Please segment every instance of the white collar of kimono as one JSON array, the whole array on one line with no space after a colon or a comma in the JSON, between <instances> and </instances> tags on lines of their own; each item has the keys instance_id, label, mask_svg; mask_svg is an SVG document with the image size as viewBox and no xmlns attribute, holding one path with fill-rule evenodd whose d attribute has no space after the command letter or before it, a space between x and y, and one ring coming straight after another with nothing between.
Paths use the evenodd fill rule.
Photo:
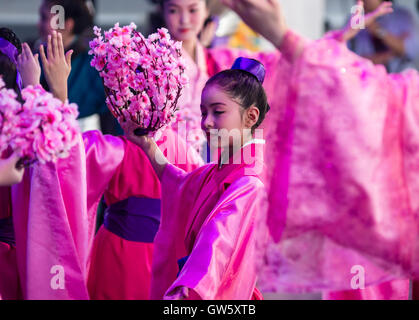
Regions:
<instances>
[{"instance_id":1,"label":"white collar of kimono","mask_svg":"<svg viewBox=\"0 0 419 320\"><path fill-rule=\"evenodd\" d=\"M242 148L243 148L249 145L254 144L266 144L266 140L262 139L253 139L249 141L245 144L244 144Z\"/></svg>"}]
</instances>

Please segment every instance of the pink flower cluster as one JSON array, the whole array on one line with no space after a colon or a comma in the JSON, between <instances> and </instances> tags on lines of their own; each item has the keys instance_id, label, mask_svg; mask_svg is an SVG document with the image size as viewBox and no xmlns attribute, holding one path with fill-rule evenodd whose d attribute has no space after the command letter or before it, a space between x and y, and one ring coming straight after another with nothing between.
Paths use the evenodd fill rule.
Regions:
<instances>
[{"instance_id":1,"label":"pink flower cluster","mask_svg":"<svg viewBox=\"0 0 419 320\"><path fill-rule=\"evenodd\" d=\"M133 22L128 26L120 27L118 23L102 36L100 28L94 27L96 38L90 42L90 54L94 56L90 64L97 69L103 79L107 96L107 105L115 117L120 121L131 119L148 133L153 133L165 127L176 120L177 103L184 87L189 82L184 72L185 66L181 58L181 43L172 41L167 29L162 29L146 38L140 33L136 31L136 26Z\"/></svg>"},{"instance_id":2,"label":"pink flower cluster","mask_svg":"<svg viewBox=\"0 0 419 320\"><path fill-rule=\"evenodd\" d=\"M23 104L19 103L16 93L12 90L5 88L4 83L0 77L0 154L10 148L15 152L23 159L25 164L29 164L38 161L42 163L49 162L56 162L58 158L63 158L67 157L71 148L77 144L79 133L79 129L77 121L78 111L77 105L67 103L63 103L44 90L40 85L34 87L29 86L22 90Z\"/></svg>"}]
</instances>

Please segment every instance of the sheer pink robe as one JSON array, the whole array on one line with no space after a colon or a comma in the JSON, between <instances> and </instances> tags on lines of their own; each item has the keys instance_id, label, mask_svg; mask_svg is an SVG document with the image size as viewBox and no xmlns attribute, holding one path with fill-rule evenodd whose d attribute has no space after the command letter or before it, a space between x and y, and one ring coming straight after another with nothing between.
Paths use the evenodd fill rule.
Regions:
<instances>
[{"instance_id":1,"label":"sheer pink robe","mask_svg":"<svg viewBox=\"0 0 419 320\"><path fill-rule=\"evenodd\" d=\"M268 159L275 159L275 165L270 167L270 207L268 224L275 241L268 248L265 267L262 273L261 285L265 290L299 292L314 290L350 290L354 274L350 272L354 266L361 266L365 271L367 285L379 284L364 291L331 292L324 297L335 299L406 299L409 293L407 280L384 283L389 280L410 276L419 277L418 222L419 202L419 77L416 71L388 75L384 69L348 51L345 45L327 37L302 47L301 54L293 57L293 67L289 77L287 98L280 113L275 113L275 126L267 142L279 148L269 148ZM297 40L290 32L285 39L285 47Z\"/></svg>"}]
</instances>

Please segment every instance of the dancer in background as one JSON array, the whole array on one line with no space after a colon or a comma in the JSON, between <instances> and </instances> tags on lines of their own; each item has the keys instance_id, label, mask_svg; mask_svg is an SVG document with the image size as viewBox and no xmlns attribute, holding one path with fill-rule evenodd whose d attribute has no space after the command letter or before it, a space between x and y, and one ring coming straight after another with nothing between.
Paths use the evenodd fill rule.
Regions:
<instances>
[{"instance_id":1,"label":"dancer in background","mask_svg":"<svg viewBox=\"0 0 419 320\"><path fill-rule=\"evenodd\" d=\"M183 50L186 63L186 71L190 81L189 86L179 101L180 113L187 121L189 131L188 142L201 146L206 142L201 133L200 126L200 95L207 80L218 72L230 68L236 58L241 57L253 58L263 63L267 71L264 87L267 93L270 104L274 109L279 100L283 99L284 91L276 84L285 82L289 71L289 63L282 56L280 52L276 50L264 53L258 53L242 50L226 48L207 49L199 42L199 35L208 16L208 5L206 0L160 0L160 7L167 27L173 39L183 42ZM268 41L274 42L276 40L268 37ZM269 119L262 125L267 127Z\"/></svg>"},{"instance_id":2,"label":"dancer in background","mask_svg":"<svg viewBox=\"0 0 419 320\"><path fill-rule=\"evenodd\" d=\"M370 60L376 64L381 64L385 66L388 72L392 73L401 72L410 68L415 68L415 63L419 57L419 28L413 14L406 9L395 5L393 12L378 19L362 30L348 43L349 48L356 53ZM376 10L383 2L383 0L365 0L365 11L368 14Z\"/></svg>"},{"instance_id":3,"label":"dancer in background","mask_svg":"<svg viewBox=\"0 0 419 320\"><path fill-rule=\"evenodd\" d=\"M158 200L160 187L147 168L147 162L143 161L141 167L136 160L141 159L141 149L124 139L99 133L95 131L80 136L80 142L71 152L69 158L46 164L36 163L28 169L23 182L1 193L1 211L9 220L9 234L2 231L2 235L14 235L6 245L8 250L1 253L3 272L0 278L0 294L3 299L89 299L87 281L90 261L107 270L100 276L94 275L101 287L94 292L98 298L119 299L146 299L149 294L149 279L152 249L152 239L160 220L158 212L151 212L140 206L134 214L143 223L138 230L130 231L141 235L150 225L152 230L147 230L148 240L131 242L102 229L99 243L117 251L108 250L108 259L96 249L100 262L94 258L90 259L95 231L96 209L102 195L105 191L111 204L132 196L142 197L144 201ZM64 102L67 98L67 80L71 70L71 51L65 54L61 34L55 32L47 38L47 47L40 46L40 54L46 78L53 94ZM202 163L202 159L169 131L163 134L161 141L167 156L186 170L193 170ZM37 70L37 63L28 46L24 44L25 59L18 58L22 82L30 84L24 75L31 75L30 70ZM134 290L115 291L115 283L107 283L116 279L119 285L127 282ZM106 268L104 261L109 262L114 258L113 265L124 270ZM109 297L100 289L107 286L114 292ZM145 281L138 282L122 277L133 276ZM31 79L39 83L40 69L38 75ZM123 264L117 263L124 259L129 263ZM147 217L151 220L147 226ZM16 69L16 64L10 66Z\"/></svg>"},{"instance_id":4,"label":"dancer in background","mask_svg":"<svg viewBox=\"0 0 419 320\"><path fill-rule=\"evenodd\" d=\"M254 29L264 36L278 39L276 46L280 49L287 45L287 38L293 37L295 45L292 55L293 67L287 82L289 91L279 113L273 113L274 123L268 141L279 148L270 148L267 157L276 161L270 168L270 207L268 225L275 242L268 248L265 267L261 274L263 287L267 290L281 291L301 291L325 289L351 289L352 266L363 265L367 282L373 284L417 273L415 242L417 238L417 215L419 204L414 196L418 191L418 152L417 109L419 98L419 77L415 70L389 76L382 66L375 66L370 62L348 51L344 44L331 36L312 42L298 38L287 29L278 2L271 0L262 1L250 0L237 1L223 0ZM380 284L368 298L383 299L399 299L408 297L408 281L392 285Z\"/></svg>"},{"instance_id":5,"label":"dancer in background","mask_svg":"<svg viewBox=\"0 0 419 320\"><path fill-rule=\"evenodd\" d=\"M88 218L92 227L97 206L102 194L104 194L107 207L104 224L100 229L94 239L89 259L89 273L88 280L89 298L94 299L127 300L149 299L151 271L154 238L160 223L160 184L142 150L123 137L104 135L97 131L92 131L82 134L85 151ZM185 171L194 170L203 164L203 160L170 129L165 130L157 143L162 151L174 163ZM41 55L47 80L56 93L65 91L66 75L62 68L66 65L60 34L54 33L49 42L49 53L47 58L42 48ZM93 234L90 227L89 232L91 241Z\"/></svg>"},{"instance_id":6,"label":"dancer in background","mask_svg":"<svg viewBox=\"0 0 419 320\"><path fill-rule=\"evenodd\" d=\"M40 9L39 31L42 43L46 43L48 35L53 31L51 22L56 21L56 15L55 10L51 12L51 8L58 5L64 9L65 16L64 29L56 29L62 34L65 51L73 50L72 61L72 71L68 80L68 95L70 102L75 103L79 106L79 123L83 132L90 130L100 130L106 134L121 134L122 132L117 123L110 113L106 106L104 89L103 84L98 72L90 64L91 58L88 53L89 49L89 42L93 37L92 29L94 24L94 7L91 1L79 0L43 0ZM43 75L40 82L48 90L48 85Z\"/></svg>"},{"instance_id":7,"label":"dancer in background","mask_svg":"<svg viewBox=\"0 0 419 320\"><path fill-rule=\"evenodd\" d=\"M81 145L73 149L70 157L55 164L51 163L44 164L36 163L25 171L22 182L9 188L2 188L0 194L1 232L0 255L2 270L0 277L0 298L5 299L59 299L86 298L87 290L82 287L84 280L80 274L86 261L84 251L87 246L84 230L81 226L86 215L84 200L77 196L85 191L81 166ZM33 56L27 44L21 45L19 40L11 30L0 29L2 45L6 43L9 50L5 57L0 54L1 63L0 70L7 87L15 90L17 95L21 96L20 90L26 86L39 84L41 72L37 56ZM55 267L63 268L63 277L58 290L52 283ZM66 100L66 93L58 92L62 100ZM70 72L70 66L64 64L64 72ZM71 52L66 56L62 56L64 61L71 58ZM61 190L62 185L66 185L65 191Z\"/></svg>"}]
</instances>

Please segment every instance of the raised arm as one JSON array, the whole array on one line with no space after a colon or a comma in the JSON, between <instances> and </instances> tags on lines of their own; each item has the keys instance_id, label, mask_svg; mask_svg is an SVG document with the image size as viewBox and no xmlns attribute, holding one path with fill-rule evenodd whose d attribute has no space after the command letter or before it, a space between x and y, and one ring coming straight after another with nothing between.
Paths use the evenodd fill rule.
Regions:
<instances>
[{"instance_id":1,"label":"raised arm","mask_svg":"<svg viewBox=\"0 0 419 320\"><path fill-rule=\"evenodd\" d=\"M54 31L53 34L48 36L47 55L45 53L43 45L40 46L40 54L44 70L46 80L52 93L59 99L64 102L68 99L68 87L67 83L71 70L71 56L74 50L71 50L65 53L61 34Z\"/></svg>"},{"instance_id":2,"label":"raised arm","mask_svg":"<svg viewBox=\"0 0 419 320\"><path fill-rule=\"evenodd\" d=\"M280 6L277 0L221 0L224 4L237 13L248 26L271 42L276 48L280 49L284 37L288 30L288 28Z\"/></svg>"}]
</instances>

